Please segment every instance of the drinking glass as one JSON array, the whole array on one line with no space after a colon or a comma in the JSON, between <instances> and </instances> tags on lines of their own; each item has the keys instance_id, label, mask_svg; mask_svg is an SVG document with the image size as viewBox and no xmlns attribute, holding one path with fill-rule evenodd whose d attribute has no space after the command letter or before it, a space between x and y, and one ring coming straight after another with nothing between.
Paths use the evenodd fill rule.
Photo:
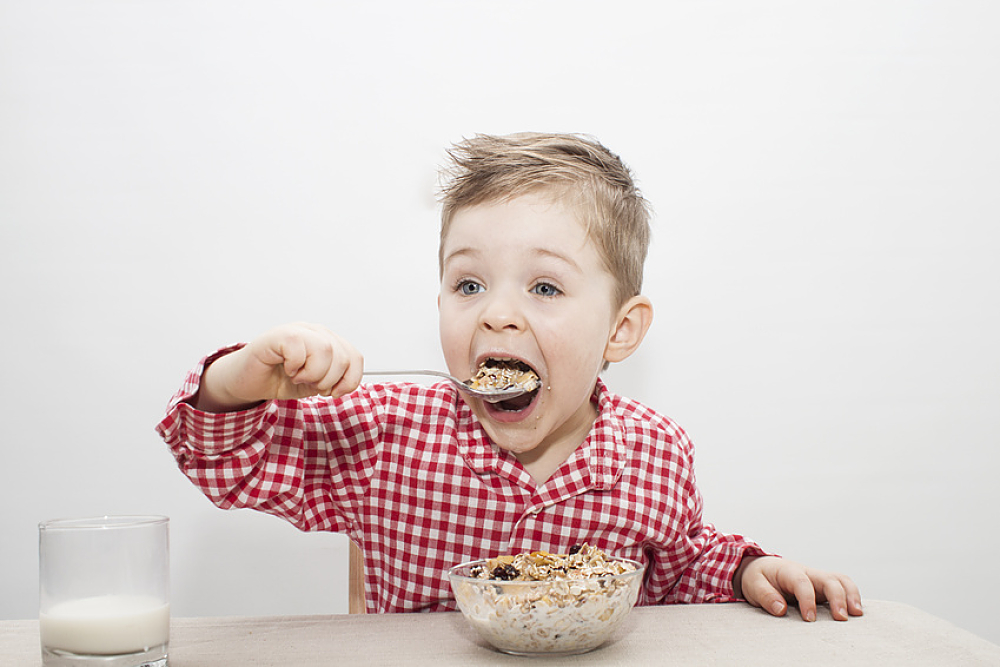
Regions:
<instances>
[{"instance_id":1,"label":"drinking glass","mask_svg":"<svg viewBox=\"0 0 1000 667\"><path fill-rule=\"evenodd\" d=\"M39 523L39 551L40 635L44 667L166 667L169 635L169 569L168 518L161 516L106 516L93 518L51 520Z\"/></svg>"}]
</instances>

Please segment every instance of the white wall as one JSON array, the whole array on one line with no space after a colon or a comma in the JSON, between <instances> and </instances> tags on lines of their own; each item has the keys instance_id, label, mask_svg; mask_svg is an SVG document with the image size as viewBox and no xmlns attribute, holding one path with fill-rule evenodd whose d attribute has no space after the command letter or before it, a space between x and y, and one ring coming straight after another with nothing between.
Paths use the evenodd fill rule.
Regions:
<instances>
[{"instance_id":1,"label":"white wall","mask_svg":"<svg viewBox=\"0 0 1000 667\"><path fill-rule=\"evenodd\" d=\"M788 557L854 575L867 597L909 602L1000 643L996 612L1000 443L999 88L998 4L987 2L777 2L329 2L0 0L0 298L4 379L0 387L0 618L36 615L36 523L49 517L153 511L171 516L175 614L180 615L346 612L346 541L338 535L303 535L271 516L215 510L181 475L152 429L183 374L203 353L290 319L317 320L341 332L363 350L370 366L443 366L437 343L435 171L448 144L472 133L536 129L593 133L629 161L657 212L646 289L658 308L654 327L639 357L608 373L610 385L674 417L694 437L708 516L725 530L745 533Z\"/></svg>"}]
</instances>

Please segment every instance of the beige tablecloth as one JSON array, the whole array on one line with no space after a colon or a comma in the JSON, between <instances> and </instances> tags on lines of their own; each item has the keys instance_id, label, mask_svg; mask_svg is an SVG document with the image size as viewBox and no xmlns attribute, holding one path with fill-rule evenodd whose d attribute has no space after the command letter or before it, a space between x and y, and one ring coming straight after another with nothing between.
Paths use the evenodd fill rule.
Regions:
<instances>
[{"instance_id":1,"label":"beige tablecloth","mask_svg":"<svg viewBox=\"0 0 1000 667\"><path fill-rule=\"evenodd\" d=\"M893 602L866 601L866 616L843 622L834 621L823 609L816 623L803 623L795 614L776 619L744 604L673 606L635 609L609 643L594 652L580 656L540 659L520 658L495 652L475 636L459 613L313 616L255 618L172 618L170 667L245 667L249 665L295 667L330 665L424 665L438 667L453 665L628 665L726 665L891 667L896 666L1000 666L1000 646L910 606ZM0 621L0 666L40 667L37 621Z\"/></svg>"}]
</instances>

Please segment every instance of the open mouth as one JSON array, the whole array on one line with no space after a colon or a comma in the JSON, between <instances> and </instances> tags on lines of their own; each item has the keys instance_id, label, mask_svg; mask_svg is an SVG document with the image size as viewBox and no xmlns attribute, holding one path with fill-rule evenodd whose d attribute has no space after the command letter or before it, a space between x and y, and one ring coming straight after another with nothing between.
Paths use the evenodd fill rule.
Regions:
<instances>
[{"instance_id":1,"label":"open mouth","mask_svg":"<svg viewBox=\"0 0 1000 667\"><path fill-rule=\"evenodd\" d=\"M532 404L537 396L541 383L538 375L529 365L519 360L507 358L488 358L481 364L477 373L472 379L470 383L474 388L488 390L499 390L513 388L521 388L527 392L510 399L493 403L493 407L504 412L519 412L524 410Z\"/></svg>"}]
</instances>

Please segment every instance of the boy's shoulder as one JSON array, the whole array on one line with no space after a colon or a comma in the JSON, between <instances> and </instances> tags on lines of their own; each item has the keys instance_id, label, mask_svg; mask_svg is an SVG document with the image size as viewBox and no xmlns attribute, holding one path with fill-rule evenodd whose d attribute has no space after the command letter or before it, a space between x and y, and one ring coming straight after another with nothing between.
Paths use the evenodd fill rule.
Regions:
<instances>
[{"instance_id":1,"label":"boy's shoulder","mask_svg":"<svg viewBox=\"0 0 1000 667\"><path fill-rule=\"evenodd\" d=\"M612 450L622 463L622 472L636 483L644 486L659 484L676 485L680 479L693 479L694 457L694 448L685 431L670 418L640 402L605 390L598 398L601 407L598 428L603 431L605 441L613 441Z\"/></svg>"},{"instance_id":2,"label":"boy's shoulder","mask_svg":"<svg viewBox=\"0 0 1000 667\"><path fill-rule=\"evenodd\" d=\"M602 413L605 409L626 433L681 443L689 444L687 435L681 427L672 419L639 401L610 391L602 383L599 387L599 404L603 404Z\"/></svg>"}]
</instances>

